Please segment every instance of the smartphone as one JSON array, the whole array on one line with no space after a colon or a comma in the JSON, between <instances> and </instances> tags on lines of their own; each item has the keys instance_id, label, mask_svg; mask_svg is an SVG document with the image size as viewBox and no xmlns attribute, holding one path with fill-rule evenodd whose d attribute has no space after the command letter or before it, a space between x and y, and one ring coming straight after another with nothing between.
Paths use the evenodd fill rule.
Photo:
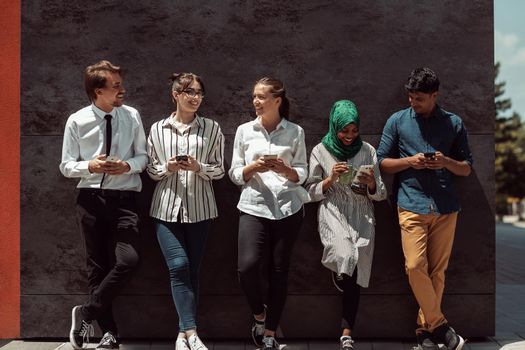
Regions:
<instances>
[{"instance_id":1,"label":"smartphone","mask_svg":"<svg viewBox=\"0 0 525 350\"><path fill-rule=\"evenodd\" d=\"M371 175L373 170L373 165L361 165L358 171L358 173L365 173L369 175Z\"/></svg>"},{"instance_id":2,"label":"smartphone","mask_svg":"<svg viewBox=\"0 0 525 350\"><path fill-rule=\"evenodd\" d=\"M424 152L424 157L427 158L434 159L436 154L435 152L426 152L425 154Z\"/></svg>"},{"instance_id":3,"label":"smartphone","mask_svg":"<svg viewBox=\"0 0 525 350\"><path fill-rule=\"evenodd\" d=\"M109 155L111 156L106 157L106 161L109 162L118 162L119 160L118 156L113 155Z\"/></svg>"},{"instance_id":4,"label":"smartphone","mask_svg":"<svg viewBox=\"0 0 525 350\"><path fill-rule=\"evenodd\" d=\"M276 159L279 157L275 154L265 154L267 155L263 155L264 160L267 160Z\"/></svg>"},{"instance_id":5,"label":"smartphone","mask_svg":"<svg viewBox=\"0 0 525 350\"><path fill-rule=\"evenodd\" d=\"M354 177L355 170L353 168L351 164L352 163L347 163L348 169L348 171L344 173L339 176L338 181L340 184L347 185L351 183Z\"/></svg>"},{"instance_id":6,"label":"smartphone","mask_svg":"<svg viewBox=\"0 0 525 350\"><path fill-rule=\"evenodd\" d=\"M188 156L186 155L178 155L175 157L177 162L184 161L188 161Z\"/></svg>"}]
</instances>

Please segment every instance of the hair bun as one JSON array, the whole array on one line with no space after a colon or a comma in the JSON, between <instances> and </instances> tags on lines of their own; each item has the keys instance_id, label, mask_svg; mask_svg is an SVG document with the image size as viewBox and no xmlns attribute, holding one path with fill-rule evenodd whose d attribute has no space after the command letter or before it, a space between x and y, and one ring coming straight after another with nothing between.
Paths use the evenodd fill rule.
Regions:
<instances>
[{"instance_id":1,"label":"hair bun","mask_svg":"<svg viewBox=\"0 0 525 350\"><path fill-rule=\"evenodd\" d=\"M182 73L173 73L171 77L169 78L170 82L170 84L172 84L176 81L181 77Z\"/></svg>"}]
</instances>

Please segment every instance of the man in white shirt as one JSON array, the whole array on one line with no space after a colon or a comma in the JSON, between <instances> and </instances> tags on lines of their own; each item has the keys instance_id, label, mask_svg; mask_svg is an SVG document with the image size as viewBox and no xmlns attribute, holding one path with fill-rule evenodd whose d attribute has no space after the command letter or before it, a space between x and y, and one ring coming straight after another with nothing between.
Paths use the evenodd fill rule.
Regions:
<instances>
[{"instance_id":1,"label":"man in white shirt","mask_svg":"<svg viewBox=\"0 0 525 350\"><path fill-rule=\"evenodd\" d=\"M123 104L125 90L123 86L120 68L104 60L86 68L84 74L85 87L92 104L69 116L65 127L60 171L68 178L79 178L77 204L78 221L85 244L90 298L82 305L75 306L72 311L72 324L70 332L70 342L75 349L81 349L93 334L92 320L96 320L104 335L97 349L117 349L119 345L117 338L118 329L112 314L112 301L123 285L129 278L139 260L137 249L139 236L135 197L142 187L139 174L145 169L147 162L146 139L141 119L137 110Z\"/></svg>"}]
</instances>

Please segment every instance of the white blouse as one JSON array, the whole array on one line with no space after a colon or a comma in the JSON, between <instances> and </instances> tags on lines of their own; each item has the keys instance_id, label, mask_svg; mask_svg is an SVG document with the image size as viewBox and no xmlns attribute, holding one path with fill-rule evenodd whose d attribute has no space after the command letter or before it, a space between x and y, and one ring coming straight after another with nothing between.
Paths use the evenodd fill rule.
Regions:
<instances>
[{"instance_id":1,"label":"white blouse","mask_svg":"<svg viewBox=\"0 0 525 350\"><path fill-rule=\"evenodd\" d=\"M240 125L237 129L234 142L232 162L229 175L233 183L243 187L237 208L241 211L256 216L276 220L287 217L299 211L305 202L309 201L308 193L301 185L307 178L307 166L306 149L303 128L283 118L276 128L270 133L261 125L260 116L254 120ZM262 156L273 153L283 160L285 164L291 167L297 172L299 179L297 183L289 180L276 172L270 171L255 174L245 183L243 176L243 168L252 163Z\"/></svg>"},{"instance_id":2,"label":"white blouse","mask_svg":"<svg viewBox=\"0 0 525 350\"><path fill-rule=\"evenodd\" d=\"M310 157L310 172L306 186L313 201L321 201L318 211L319 232L321 241L324 247L322 259L322 264L332 271L349 275L353 275L355 268L358 270L357 283L364 287L368 287L370 277L374 247L375 231L375 224L373 200L379 201L386 199L387 191L380 175L375 148L364 141L361 149L354 157L348 160L354 169L358 169L362 165L373 165L376 187L375 194L360 195L353 192L349 185L345 185L335 182L323 195L322 186L322 181L329 176L335 163L340 161L331 154L322 143L315 146Z\"/></svg>"}]
</instances>

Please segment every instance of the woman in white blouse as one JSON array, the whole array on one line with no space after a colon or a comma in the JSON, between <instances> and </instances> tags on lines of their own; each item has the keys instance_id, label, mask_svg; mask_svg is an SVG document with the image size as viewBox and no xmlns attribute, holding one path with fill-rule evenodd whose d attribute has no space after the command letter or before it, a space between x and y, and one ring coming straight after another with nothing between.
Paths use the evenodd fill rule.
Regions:
<instances>
[{"instance_id":1,"label":"woman in white blouse","mask_svg":"<svg viewBox=\"0 0 525 350\"><path fill-rule=\"evenodd\" d=\"M152 125L148 139L148 154L150 160L146 170L153 180L158 181L153 196L149 215L154 218L158 241L169 269L172 294L179 318L179 332L176 344L176 350L207 350L197 335L196 319L198 295L198 279L199 269L212 219L218 216L217 208L211 181L224 177L223 157L224 145L224 137L217 122L196 114L204 96L205 89L200 77L192 73L173 74L171 93L177 111Z\"/></svg>"},{"instance_id":2,"label":"woman in white blouse","mask_svg":"<svg viewBox=\"0 0 525 350\"><path fill-rule=\"evenodd\" d=\"M351 334L354 324L359 302L360 286L368 287L374 247L375 224L373 200L379 201L386 199L386 190L381 178L374 147L362 141L359 135L359 116L355 104L347 99L335 102L330 112L329 131L320 143L313 148L310 159L310 172L306 187L309 191L312 201L321 201L318 212L319 231L321 240L324 247L322 264L330 270L337 289L343 293L342 304L342 337L340 338L341 350L353 349Z\"/></svg>"},{"instance_id":3,"label":"woman in white blouse","mask_svg":"<svg viewBox=\"0 0 525 350\"><path fill-rule=\"evenodd\" d=\"M283 83L276 78L263 78L256 82L253 92L253 103L257 118L238 127L235 137L232 164L228 174L235 184L242 186L242 190L237 208L240 210L238 242L238 270L239 280L254 316L252 335L255 344L266 350L280 349L274 335L286 301L288 273L291 252L299 231L303 217L303 203L308 200L308 194L301 185L307 177L307 162L303 128L287 120L289 104ZM268 292L264 291L261 283L260 268L265 259L269 261ZM267 300L262 299L267 293Z\"/></svg>"}]
</instances>

